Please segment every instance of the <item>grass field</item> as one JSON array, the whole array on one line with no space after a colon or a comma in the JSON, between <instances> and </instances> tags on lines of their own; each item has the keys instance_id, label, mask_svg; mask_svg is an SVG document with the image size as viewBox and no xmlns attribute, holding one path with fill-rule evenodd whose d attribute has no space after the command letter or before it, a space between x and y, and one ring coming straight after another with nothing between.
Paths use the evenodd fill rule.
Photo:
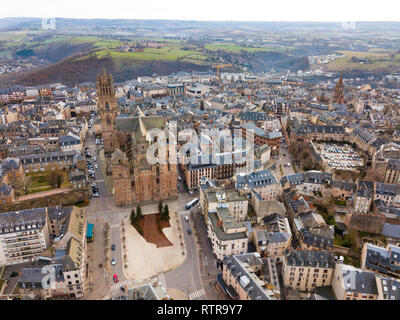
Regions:
<instances>
[{"instance_id":1,"label":"grass field","mask_svg":"<svg viewBox=\"0 0 400 320\"><path fill-rule=\"evenodd\" d=\"M31 182L30 186L28 190L28 194L52 190L54 188L50 186L48 182L46 177L46 173L40 172L36 172L38 173L31 173L25 174L30 177L31 181ZM70 187L69 179L68 178L68 174L64 171L63 183L61 184L61 188L66 188Z\"/></svg>"},{"instance_id":2,"label":"grass field","mask_svg":"<svg viewBox=\"0 0 400 320\"><path fill-rule=\"evenodd\" d=\"M382 52L363 52L343 51L339 52L346 56L330 62L327 66L327 69L331 71L359 70L364 71L372 71L380 69L400 69L400 55L398 54L392 55L390 52L386 53ZM363 59L367 62L352 61L353 58Z\"/></svg>"},{"instance_id":3,"label":"grass field","mask_svg":"<svg viewBox=\"0 0 400 320\"><path fill-rule=\"evenodd\" d=\"M183 50L180 45L171 45L173 44L159 48L145 48L143 52L120 52L113 49L107 49L96 51L95 53L99 59L109 56L112 58L115 64L116 68L120 70L129 64L129 65L146 61L153 61L157 60L162 61L175 61L179 60L190 63L201 65L205 65L210 64L206 61L208 57L197 51L191 50Z\"/></svg>"},{"instance_id":4,"label":"grass field","mask_svg":"<svg viewBox=\"0 0 400 320\"><path fill-rule=\"evenodd\" d=\"M264 51L270 51L272 50L268 48L264 48L260 47L256 48L240 46L235 44L223 43L210 43L212 44L207 44L206 43L205 48L209 50L223 50L233 52L247 51L251 52Z\"/></svg>"}]
</instances>

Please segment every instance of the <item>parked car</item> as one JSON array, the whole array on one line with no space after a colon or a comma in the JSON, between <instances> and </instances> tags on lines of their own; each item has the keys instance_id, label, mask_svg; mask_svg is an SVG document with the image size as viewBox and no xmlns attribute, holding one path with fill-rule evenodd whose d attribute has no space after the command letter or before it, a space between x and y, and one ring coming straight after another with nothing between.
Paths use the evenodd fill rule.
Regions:
<instances>
[{"instance_id":1,"label":"parked car","mask_svg":"<svg viewBox=\"0 0 400 320\"><path fill-rule=\"evenodd\" d=\"M116 263L116 261L113 257L111 263L113 265L117 264Z\"/></svg>"},{"instance_id":2,"label":"parked car","mask_svg":"<svg viewBox=\"0 0 400 320\"><path fill-rule=\"evenodd\" d=\"M187 216L185 216L185 221L188 222L189 221L189 217Z\"/></svg>"},{"instance_id":3,"label":"parked car","mask_svg":"<svg viewBox=\"0 0 400 320\"><path fill-rule=\"evenodd\" d=\"M187 229L187 234L190 235L191 235L191 229L189 229L191 228Z\"/></svg>"},{"instance_id":4,"label":"parked car","mask_svg":"<svg viewBox=\"0 0 400 320\"><path fill-rule=\"evenodd\" d=\"M117 283L119 280L117 274L114 274L113 277L114 282Z\"/></svg>"},{"instance_id":5,"label":"parked car","mask_svg":"<svg viewBox=\"0 0 400 320\"><path fill-rule=\"evenodd\" d=\"M15 277L19 275L19 273L14 271L14 273L13 271L10 275L10 277Z\"/></svg>"},{"instance_id":6,"label":"parked car","mask_svg":"<svg viewBox=\"0 0 400 320\"><path fill-rule=\"evenodd\" d=\"M115 244L112 244L111 249L113 252L115 249Z\"/></svg>"}]
</instances>

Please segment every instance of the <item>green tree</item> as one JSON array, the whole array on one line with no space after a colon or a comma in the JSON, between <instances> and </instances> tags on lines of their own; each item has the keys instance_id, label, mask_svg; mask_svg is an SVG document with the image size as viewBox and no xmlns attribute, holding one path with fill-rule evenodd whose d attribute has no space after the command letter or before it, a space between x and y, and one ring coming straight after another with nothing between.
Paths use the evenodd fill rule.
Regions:
<instances>
[{"instance_id":1,"label":"green tree","mask_svg":"<svg viewBox=\"0 0 400 320\"><path fill-rule=\"evenodd\" d=\"M61 188L60 187L63 181L63 176L61 172L59 172L59 174L57 176L57 188Z\"/></svg>"},{"instance_id":2,"label":"green tree","mask_svg":"<svg viewBox=\"0 0 400 320\"><path fill-rule=\"evenodd\" d=\"M48 183L51 187L55 188L57 187L58 189L61 185L63 181L63 172L59 170L51 170L47 172L46 178Z\"/></svg>"},{"instance_id":3,"label":"green tree","mask_svg":"<svg viewBox=\"0 0 400 320\"><path fill-rule=\"evenodd\" d=\"M143 218L142 210L141 209L140 205L137 205L136 211L137 213L137 219L139 220Z\"/></svg>"},{"instance_id":4,"label":"green tree","mask_svg":"<svg viewBox=\"0 0 400 320\"><path fill-rule=\"evenodd\" d=\"M169 209L167 203L164 207L163 214L164 218L169 218Z\"/></svg>"},{"instance_id":5,"label":"green tree","mask_svg":"<svg viewBox=\"0 0 400 320\"><path fill-rule=\"evenodd\" d=\"M131 224L135 224L137 220L137 216L136 212L134 208L132 208L130 216L130 220Z\"/></svg>"}]
</instances>

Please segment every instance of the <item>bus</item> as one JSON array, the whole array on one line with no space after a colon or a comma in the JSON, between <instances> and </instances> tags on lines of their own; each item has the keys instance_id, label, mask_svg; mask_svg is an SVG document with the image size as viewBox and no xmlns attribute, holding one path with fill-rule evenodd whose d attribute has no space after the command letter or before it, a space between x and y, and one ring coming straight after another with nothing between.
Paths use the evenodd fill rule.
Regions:
<instances>
[{"instance_id":1,"label":"bus","mask_svg":"<svg viewBox=\"0 0 400 320\"><path fill-rule=\"evenodd\" d=\"M199 199L198 198L194 198L193 200L186 204L185 209L185 210L189 210L190 209L199 203Z\"/></svg>"},{"instance_id":2,"label":"bus","mask_svg":"<svg viewBox=\"0 0 400 320\"><path fill-rule=\"evenodd\" d=\"M86 233L87 242L93 242L94 240L94 224L88 223L87 221L87 235Z\"/></svg>"}]
</instances>

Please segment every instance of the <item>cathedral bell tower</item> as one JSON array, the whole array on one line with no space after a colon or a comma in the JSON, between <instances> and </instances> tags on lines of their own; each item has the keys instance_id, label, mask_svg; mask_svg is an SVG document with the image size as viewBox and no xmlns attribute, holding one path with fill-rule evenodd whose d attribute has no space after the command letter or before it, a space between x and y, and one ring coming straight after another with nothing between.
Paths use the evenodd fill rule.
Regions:
<instances>
[{"instance_id":1,"label":"cathedral bell tower","mask_svg":"<svg viewBox=\"0 0 400 320\"><path fill-rule=\"evenodd\" d=\"M115 127L115 119L118 113L118 109L117 102L115 94L115 89L112 75L106 73L104 67L102 72L97 78L97 86L98 108L100 114L102 130L102 134L104 145L104 153L110 155L118 146L118 141L116 132Z\"/></svg>"}]
</instances>

